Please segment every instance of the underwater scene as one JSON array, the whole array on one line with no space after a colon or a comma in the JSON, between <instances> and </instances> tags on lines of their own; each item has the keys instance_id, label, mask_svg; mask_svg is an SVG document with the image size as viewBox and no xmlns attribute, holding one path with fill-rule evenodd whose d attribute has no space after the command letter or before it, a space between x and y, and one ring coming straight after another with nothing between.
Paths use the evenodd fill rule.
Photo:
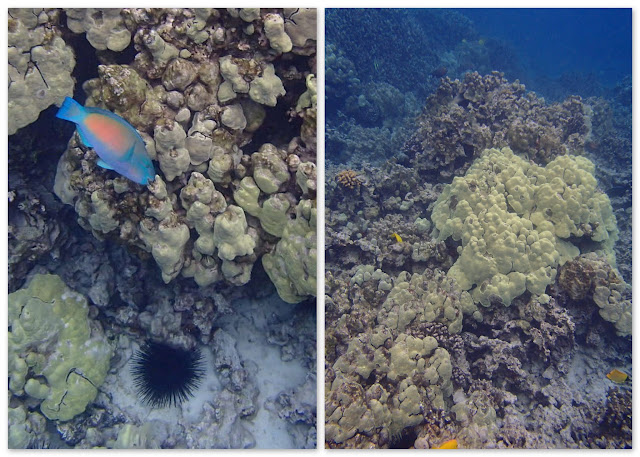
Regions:
<instances>
[{"instance_id":1,"label":"underwater scene","mask_svg":"<svg viewBox=\"0 0 640 457\"><path fill-rule=\"evenodd\" d=\"M326 121L325 144L325 448L483 449L487 448L632 448L631 159L631 9L520 9L326 9L325 66Z\"/></svg>"},{"instance_id":2,"label":"underwater scene","mask_svg":"<svg viewBox=\"0 0 640 457\"><path fill-rule=\"evenodd\" d=\"M317 12L314 8L88 9L8 9L8 448L316 448L316 236L316 198Z\"/></svg>"}]
</instances>

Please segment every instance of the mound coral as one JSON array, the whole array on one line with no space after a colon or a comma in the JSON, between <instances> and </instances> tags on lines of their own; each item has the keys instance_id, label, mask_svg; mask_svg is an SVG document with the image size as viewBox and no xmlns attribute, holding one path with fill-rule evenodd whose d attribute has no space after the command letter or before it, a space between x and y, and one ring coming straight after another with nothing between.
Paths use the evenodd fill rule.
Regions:
<instances>
[{"instance_id":1,"label":"mound coral","mask_svg":"<svg viewBox=\"0 0 640 457\"><path fill-rule=\"evenodd\" d=\"M372 308L369 316L360 310L341 314L332 330L327 332L327 344L339 343L334 352L327 348L328 366L326 376L326 440L332 446L360 447L373 444L382 445L399 436L405 428L423 423L425 411L445 408L453 391L452 351L460 351L459 345L451 334L461 332L463 314L471 315L478 320L482 318L468 293L462 291L443 272L427 270L420 274L410 275L404 272L394 279L369 265L358 269L351 279L351 295L357 301L366 301ZM336 299L327 298L328 316L332 316L339 297L333 294ZM348 340L340 341L344 331L353 333ZM436 326L444 327L436 332ZM382 301L380 308L375 304Z\"/></svg>"},{"instance_id":2,"label":"mound coral","mask_svg":"<svg viewBox=\"0 0 640 457\"><path fill-rule=\"evenodd\" d=\"M579 301L590 298L598 307L600 316L605 320L614 324L618 334L622 336L632 335L632 306L630 296L630 288L606 259L594 253L587 253L564 264L560 269L558 275L558 284L560 288L566 291L572 300Z\"/></svg>"},{"instance_id":3,"label":"mound coral","mask_svg":"<svg viewBox=\"0 0 640 457\"><path fill-rule=\"evenodd\" d=\"M592 163L584 157L562 156L556 158L543 168L517 156L509 148L485 150L463 177L456 177L451 184L446 186L433 209L432 218L435 228L434 234L440 241L450 238L460 242L458 259L447 273L465 290L469 290L474 301L485 306L498 303L508 306L517 297L527 291L533 294L544 294L546 287L555 280L558 266L579 255L581 250L603 249L615 266L612 248L618 232L608 196L598 190Z\"/></svg>"},{"instance_id":4,"label":"mound coral","mask_svg":"<svg viewBox=\"0 0 640 457\"><path fill-rule=\"evenodd\" d=\"M35 275L28 287L8 295L9 328L9 387L11 394L19 396L27 395L37 404L44 415L53 420L66 421L83 412L89 403L94 400L110 366L112 349L101 328L88 317L89 309L86 299L81 295L68 289L57 275Z\"/></svg>"}]
</instances>

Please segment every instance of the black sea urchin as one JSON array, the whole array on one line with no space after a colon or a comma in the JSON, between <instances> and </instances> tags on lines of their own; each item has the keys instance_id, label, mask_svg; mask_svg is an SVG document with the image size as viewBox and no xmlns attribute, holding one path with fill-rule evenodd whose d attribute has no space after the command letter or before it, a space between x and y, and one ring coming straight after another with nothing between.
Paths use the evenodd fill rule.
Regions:
<instances>
[{"instance_id":1,"label":"black sea urchin","mask_svg":"<svg viewBox=\"0 0 640 457\"><path fill-rule=\"evenodd\" d=\"M142 400L153 408L160 408L173 405L178 405L193 395L194 390L198 387L205 372L202 353L198 348L189 351L172 347L162 343L149 342L132 356L132 367L131 372L133 376L135 385Z\"/></svg>"}]
</instances>

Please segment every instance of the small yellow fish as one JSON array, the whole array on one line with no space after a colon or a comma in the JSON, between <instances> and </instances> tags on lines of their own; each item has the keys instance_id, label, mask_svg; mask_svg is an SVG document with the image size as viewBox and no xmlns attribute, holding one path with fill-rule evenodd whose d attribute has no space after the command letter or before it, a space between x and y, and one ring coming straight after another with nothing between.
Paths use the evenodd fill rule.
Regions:
<instances>
[{"instance_id":1,"label":"small yellow fish","mask_svg":"<svg viewBox=\"0 0 640 457\"><path fill-rule=\"evenodd\" d=\"M445 442L435 449L456 449L458 448L458 444L456 439L452 439Z\"/></svg>"},{"instance_id":2,"label":"small yellow fish","mask_svg":"<svg viewBox=\"0 0 640 457\"><path fill-rule=\"evenodd\" d=\"M614 368L611 372L606 375L606 377L616 383L622 384L623 383L627 380L628 376L628 375Z\"/></svg>"},{"instance_id":3,"label":"small yellow fish","mask_svg":"<svg viewBox=\"0 0 640 457\"><path fill-rule=\"evenodd\" d=\"M395 238L398 243L402 243L403 241L401 237L401 236L394 232L394 233L391 234L392 239L393 238Z\"/></svg>"}]
</instances>

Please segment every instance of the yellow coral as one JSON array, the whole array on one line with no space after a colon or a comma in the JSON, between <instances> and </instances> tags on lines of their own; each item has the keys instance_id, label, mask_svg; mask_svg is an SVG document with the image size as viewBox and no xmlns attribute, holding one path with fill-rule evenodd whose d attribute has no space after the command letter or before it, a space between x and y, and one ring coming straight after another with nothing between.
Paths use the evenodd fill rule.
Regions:
<instances>
[{"instance_id":1,"label":"yellow coral","mask_svg":"<svg viewBox=\"0 0 640 457\"><path fill-rule=\"evenodd\" d=\"M351 170L343 170L338 172L336 176L336 181L343 187L352 190L360 187L361 183L362 183L358 177L355 171Z\"/></svg>"},{"instance_id":2,"label":"yellow coral","mask_svg":"<svg viewBox=\"0 0 640 457\"><path fill-rule=\"evenodd\" d=\"M597 189L597 182L593 175L594 165L584 157L560 156L543 168L519 157L508 148L485 150L463 177L457 177L446 187L436 203L432 215L438 240L449 238L461 242L458 261L449 270L448 275L456 280L463 290L469 290L475 302L488 306L497 303L507 305L527 290L534 294L543 294L547 286L555 280L558 265L580 254L578 248L564 239L571 237L583 237L599 243L598 248L603 249L614 264L613 244L617 238L618 230L608 197Z\"/></svg>"}]
</instances>

